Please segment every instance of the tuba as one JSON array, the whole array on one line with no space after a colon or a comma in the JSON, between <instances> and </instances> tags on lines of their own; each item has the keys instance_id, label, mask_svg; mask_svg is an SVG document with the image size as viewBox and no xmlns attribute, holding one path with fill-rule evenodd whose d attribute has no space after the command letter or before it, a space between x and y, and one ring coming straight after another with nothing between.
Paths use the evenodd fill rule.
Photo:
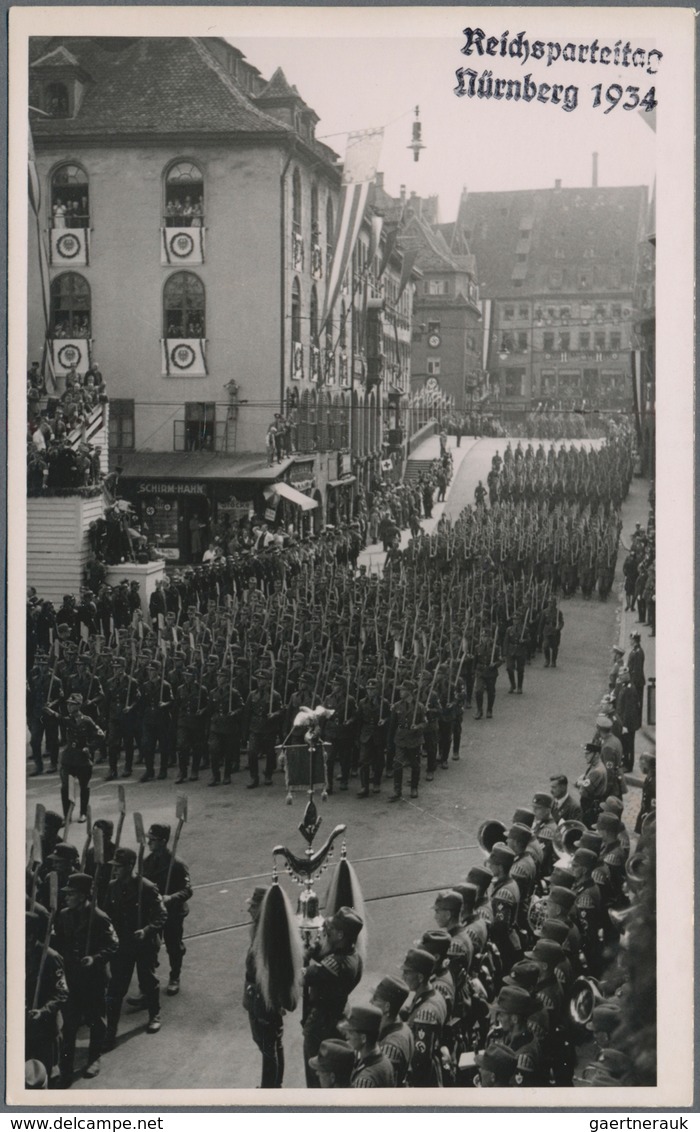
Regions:
<instances>
[{"instance_id":1,"label":"tuba","mask_svg":"<svg viewBox=\"0 0 700 1132\"><path fill-rule=\"evenodd\" d=\"M527 911L527 922L534 936L540 938L543 925L548 916L547 903L547 895L541 895L533 894L530 899Z\"/></svg>"},{"instance_id":2,"label":"tuba","mask_svg":"<svg viewBox=\"0 0 700 1132\"><path fill-rule=\"evenodd\" d=\"M496 843L505 841L507 834L507 827L501 822L494 819L489 819L480 824L477 834L478 843L485 856L489 856L493 847Z\"/></svg>"},{"instance_id":3,"label":"tuba","mask_svg":"<svg viewBox=\"0 0 700 1132\"><path fill-rule=\"evenodd\" d=\"M574 982L571 993L569 1007L570 1018L574 1024L584 1028L591 1019L594 1008L604 1001L604 996L596 979L589 976L580 976Z\"/></svg>"}]
</instances>

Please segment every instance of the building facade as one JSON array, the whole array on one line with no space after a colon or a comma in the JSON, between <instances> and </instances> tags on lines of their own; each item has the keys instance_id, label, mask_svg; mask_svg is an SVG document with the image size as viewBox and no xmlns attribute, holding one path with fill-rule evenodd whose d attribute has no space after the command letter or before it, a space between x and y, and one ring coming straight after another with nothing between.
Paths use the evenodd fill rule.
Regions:
<instances>
[{"instance_id":1,"label":"building facade","mask_svg":"<svg viewBox=\"0 0 700 1132\"><path fill-rule=\"evenodd\" d=\"M338 213L342 167L335 152L315 138L316 115L278 69L268 82L234 45L222 39L103 39L64 37L30 42L30 114L49 263L46 326L38 257L30 251L28 350L33 358L48 354L58 393L72 363L81 372L97 362L106 380L110 399L111 461L122 466L122 493L136 504L166 555L186 561L193 556L190 529L206 541L211 522L263 510L300 526L323 522L333 492L352 476L351 457L381 452L382 401L356 363L367 355L350 273L324 327L320 326ZM288 442L268 467L265 436L278 413L289 423ZM283 495L268 488L279 480L294 489ZM401 273L396 256L390 270Z\"/></svg>"},{"instance_id":2,"label":"building facade","mask_svg":"<svg viewBox=\"0 0 700 1132\"><path fill-rule=\"evenodd\" d=\"M631 411L635 268L641 228L646 213L647 193L644 186L565 188L558 181L552 189L462 194L457 221L478 263L480 294L489 309L484 321L488 326L486 365L489 376L490 401L506 409L527 410L538 406L567 409Z\"/></svg>"}]
</instances>

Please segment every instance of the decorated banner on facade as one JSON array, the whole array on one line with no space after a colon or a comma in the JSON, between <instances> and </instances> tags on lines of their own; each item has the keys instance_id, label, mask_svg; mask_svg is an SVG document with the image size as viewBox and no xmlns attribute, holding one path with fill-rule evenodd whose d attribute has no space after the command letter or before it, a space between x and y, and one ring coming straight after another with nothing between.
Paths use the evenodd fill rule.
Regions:
<instances>
[{"instance_id":1,"label":"decorated banner on facade","mask_svg":"<svg viewBox=\"0 0 700 1132\"><path fill-rule=\"evenodd\" d=\"M208 372L206 360L206 340L201 338L190 339L162 339L162 373L166 376L206 376Z\"/></svg>"},{"instance_id":2,"label":"decorated banner on facade","mask_svg":"<svg viewBox=\"0 0 700 1132\"><path fill-rule=\"evenodd\" d=\"M161 265L177 265L181 264L200 265L204 263L205 231L204 227L163 227L161 231Z\"/></svg>"},{"instance_id":3,"label":"decorated banner on facade","mask_svg":"<svg viewBox=\"0 0 700 1132\"><path fill-rule=\"evenodd\" d=\"M86 228L53 228L50 233L50 243L51 265L56 267L67 266L76 267L89 265L90 230Z\"/></svg>"},{"instance_id":4,"label":"decorated banner on facade","mask_svg":"<svg viewBox=\"0 0 700 1132\"><path fill-rule=\"evenodd\" d=\"M303 378L303 348L301 343L295 342L292 345L292 371L291 375L294 380L299 380Z\"/></svg>"},{"instance_id":5,"label":"decorated banner on facade","mask_svg":"<svg viewBox=\"0 0 700 1132\"><path fill-rule=\"evenodd\" d=\"M89 339L83 338L79 339L53 339L51 343L51 355L54 374L65 376L74 366L78 373L84 373L91 366L91 344Z\"/></svg>"}]
</instances>

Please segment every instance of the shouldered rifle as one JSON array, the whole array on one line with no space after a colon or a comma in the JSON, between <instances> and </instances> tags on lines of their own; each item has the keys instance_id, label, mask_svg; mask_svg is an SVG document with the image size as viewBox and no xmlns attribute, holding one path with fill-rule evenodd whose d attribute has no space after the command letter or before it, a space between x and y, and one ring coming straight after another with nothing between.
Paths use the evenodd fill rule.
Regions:
<instances>
[{"instance_id":1,"label":"shouldered rifle","mask_svg":"<svg viewBox=\"0 0 700 1132\"><path fill-rule=\"evenodd\" d=\"M100 873L101 869L104 864L104 849L103 832L101 828L96 828L93 832L95 869L92 884L90 902L90 907L85 949L85 956L89 956L91 940L95 917Z\"/></svg>"},{"instance_id":2,"label":"shouldered rifle","mask_svg":"<svg viewBox=\"0 0 700 1132\"><path fill-rule=\"evenodd\" d=\"M72 798L69 803L67 812L65 816L64 827L64 841L68 843L68 836L71 824L75 806L75 802Z\"/></svg>"},{"instance_id":3,"label":"shouldered rifle","mask_svg":"<svg viewBox=\"0 0 700 1132\"><path fill-rule=\"evenodd\" d=\"M119 814L114 841L115 849L119 846L126 813L126 797L124 785L118 785L118 796Z\"/></svg>"},{"instance_id":4,"label":"shouldered rifle","mask_svg":"<svg viewBox=\"0 0 700 1132\"><path fill-rule=\"evenodd\" d=\"M142 815L138 812L133 813L136 839L139 846L137 861L138 894L137 903L137 930L141 930L142 922L143 867L143 863L146 840Z\"/></svg>"},{"instance_id":5,"label":"shouldered rifle","mask_svg":"<svg viewBox=\"0 0 700 1132\"><path fill-rule=\"evenodd\" d=\"M87 853L93 837L92 818L90 804L86 808L86 839L81 856L81 872L85 873L87 858Z\"/></svg>"},{"instance_id":6,"label":"shouldered rifle","mask_svg":"<svg viewBox=\"0 0 700 1132\"><path fill-rule=\"evenodd\" d=\"M184 823L187 821L188 813L188 801L187 796L182 794L177 796L176 805L176 817L178 822L173 840L165 887L164 896L168 894L176 852Z\"/></svg>"},{"instance_id":7,"label":"shouldered rifle","mask_svg":"<svg viewBox=\"0 0 700 1132\"><path fill-rule=\"evenodd\" d=\"M49 915L44 939L42 947L42 951L32 1004L32 1009L37 1010L39 1006L39 998L42 978L50 943L53 926L58 907L58 874L52 871L49 875L49 891L50 895L49 906Z\"/></svg>"}]
</instances>

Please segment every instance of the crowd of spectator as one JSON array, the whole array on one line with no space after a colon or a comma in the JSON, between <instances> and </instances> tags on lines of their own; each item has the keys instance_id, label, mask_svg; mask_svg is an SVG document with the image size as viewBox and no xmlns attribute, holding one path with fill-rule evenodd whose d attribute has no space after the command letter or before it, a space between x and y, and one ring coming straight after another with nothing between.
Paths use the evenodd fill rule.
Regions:
<instances>
[{"instance_id":1,"label":"crowd of spectator","mask_svg":"<svg viewBox=\"0 0 700 1132\"><path fill-rule=\"evenodd\" d=\"M193 199L188 195L182 200L172 198L166 202L166 227L183 227L187 226L202 227L203 223L203 203L201 195Z\"/></svg>"},{"instance_id":2,"label":"crowd of spectator","mask_svg":"<svg viewBox=\"0 0 700 1132\"><path fill-rule=\"evenodd\" d=\"M90 444L86 439L76 439L75 431L85 424L95 408L107 401L105 382L98 365L94 363L82 377L72 365L58 387L49 393L38 362L33 362L27 374L27 489L30 496L43 495L46 491L78 489L98 485L101 481L101 447Z\"/></svg>"},{"instance_id":3,"label":"crowd of spectator","mask_svg":"<svg viewBox=\"0 0 700 1132\"><path fill-rule=\"evenodd\" d=\"M89 215L88 198L84 195L78 198L64 200L57 196L52 205L52 225L54 229L63 228L87 228L89 224Z\"/></svg>"}]
</instances>

